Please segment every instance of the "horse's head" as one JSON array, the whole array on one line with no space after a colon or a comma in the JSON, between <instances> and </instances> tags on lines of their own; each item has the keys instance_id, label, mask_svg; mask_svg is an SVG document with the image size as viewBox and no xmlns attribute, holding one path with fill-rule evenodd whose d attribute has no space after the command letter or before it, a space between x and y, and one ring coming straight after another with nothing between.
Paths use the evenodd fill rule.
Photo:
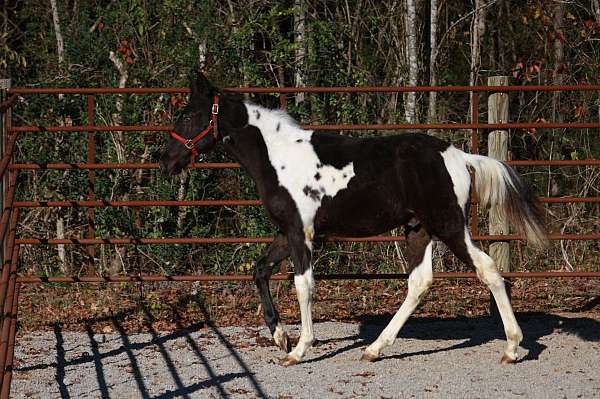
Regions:
<instances>
[{"instance_id":1,"label":"horse's head","mask_svg":"<svg viewBox=\"0 0 600 399\"><path fill-rule=\"evenodd\" d=\"M178 174L192 161L195 154L206 152L213 148L218 140L217 132L210 127L217 118L212 114L218 111L218 105L214 106L215 97L219 92L200 71L195 79L190 83L191 92L188 103L183 112L176 122L174 131L170 133L168 141L160 159L160 167L164 174L171 176Z\"/></svg>"}]
</instances>

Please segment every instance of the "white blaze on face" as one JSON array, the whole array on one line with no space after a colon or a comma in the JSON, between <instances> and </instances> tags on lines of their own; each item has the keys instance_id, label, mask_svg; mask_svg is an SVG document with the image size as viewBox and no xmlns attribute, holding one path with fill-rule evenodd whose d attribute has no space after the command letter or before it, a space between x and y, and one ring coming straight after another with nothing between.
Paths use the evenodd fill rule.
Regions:
<instances>
[{"instance_id":1,"label":"white blaze on face","mask_svg":"<svg viewBox=\"0 0 600 399\"><path fill-rule=\"evenodd\" d=\"M355 175L352 161L341 169L329 165L323 164L317 155L311 143L313 131L300 128L294 120L284 111L267 109L250 103L245 103L249 120L248 124L255 126L260 130L267 148L269 159L276 172L280 185L288 190L298 209L304 228L307 243L312 240L314 233L313 224L315 215L325 196L333 197L341 190L347 188L350 181Z\"/></svg>"}]
</instances>

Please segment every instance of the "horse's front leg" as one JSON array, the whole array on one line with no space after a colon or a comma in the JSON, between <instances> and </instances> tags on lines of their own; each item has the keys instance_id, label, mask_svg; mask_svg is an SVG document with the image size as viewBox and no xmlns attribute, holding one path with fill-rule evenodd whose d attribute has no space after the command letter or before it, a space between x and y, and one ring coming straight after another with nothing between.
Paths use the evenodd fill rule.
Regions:
<instances>
[{"instance_id":1,"label":"horse's front leg","mask_svg":"<svg viewBox=\"0 0 600 399\"><path fill-rule=\"evenodd\" d=\"M294 281L301 314L301 332L297 346L284 358L280 362L281 365L286 366L294 365L301 361L307 351L312 345L314 338L312 319L312 310L314 286L314 280L311 263L312 241L312 234L301 235L293 234L288 235L288 240L295 272Z\"/></svg>"},{"instance_id":2,"label":"horse's front leg","mask_svg":"<svg viewBox=\"0 0 600 399\"><path fill-rule=\"evenodd\" d=\"M279 314L273 303L269 285L269 280L272 274L273 267L282 260L290 255L290 251L286 237L279 233L270 245L261 255L256 262L253 275L262 304L264 319L272 335L276 345L287 353L291 351L291 344L287 334L280 322Z\"/></svg>"}]
</instances>

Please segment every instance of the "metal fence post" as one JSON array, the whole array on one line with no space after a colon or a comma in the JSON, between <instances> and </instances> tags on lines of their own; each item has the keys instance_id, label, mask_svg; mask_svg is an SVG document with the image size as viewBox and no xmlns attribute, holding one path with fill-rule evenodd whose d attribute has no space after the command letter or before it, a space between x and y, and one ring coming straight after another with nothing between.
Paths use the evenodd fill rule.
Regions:
<instances>
[{"instance_id":1,"label":"metal fence post","mask_svg":"<svg viewBox=\"0 0 600 399\"><path fill-rule=\"evenodd\" d=\"M87 155L87 163L95 163L95 131L91 130L88 132ZM93 95L88 95L87 100L87 118L88 126L93 127L95 123L95 100ZM89 207L87 210L88 222L88 238L95 238L95 211L93 207ZM88 170L88 200L95 200L95 172L92 170ZM95 269L95 262L96 250L95 246L88 246L88 254L90 258L88 273L88 275L94 273Z\"/></svg>"},{"instance_id":2,"label":"metal fence post","mask_svg":"<svg viewBox=\"0 0 600 399\"><path fill-rule=\"evenodd\" d=\"M6 147L7 131L9 126L9 122L11 117L10 112L11 112L10 107L4 112L0 112L0 158L3 157ZM0 180L0 213L4 211L5 197L5 193L8 181L6 172ZM8 97L8 90L11 86L11 79L0 79L0 103L4 102ZM0 264L4 265L5 256L4 247L4 242L2 242L0 246Z\"/></svg>"}]
</instances>

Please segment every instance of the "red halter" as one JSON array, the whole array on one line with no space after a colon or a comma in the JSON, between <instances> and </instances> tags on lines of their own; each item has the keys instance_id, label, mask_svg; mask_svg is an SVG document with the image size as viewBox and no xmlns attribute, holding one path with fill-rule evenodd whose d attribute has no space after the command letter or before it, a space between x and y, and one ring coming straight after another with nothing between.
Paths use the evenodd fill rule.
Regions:
<instances>
[{"instance_id":1,"label":"red halter","mask_svg":"<svg viewBox=\"0 0 600 399\"><path fill-rule=\"evenodd\" d=\"M184 145L191 152L194 157L198 155L198 152L195 146L197 142L201 140L205 136L212 131L216 141L218 139L217 122L217 118L219 111L219 98L215 94L214 101L211 111L211 119L208 126L194 137L191 139L187 139L181 136L174 131L171 131L170 134L173 138Z\"/></svg>"}]
</instances>

